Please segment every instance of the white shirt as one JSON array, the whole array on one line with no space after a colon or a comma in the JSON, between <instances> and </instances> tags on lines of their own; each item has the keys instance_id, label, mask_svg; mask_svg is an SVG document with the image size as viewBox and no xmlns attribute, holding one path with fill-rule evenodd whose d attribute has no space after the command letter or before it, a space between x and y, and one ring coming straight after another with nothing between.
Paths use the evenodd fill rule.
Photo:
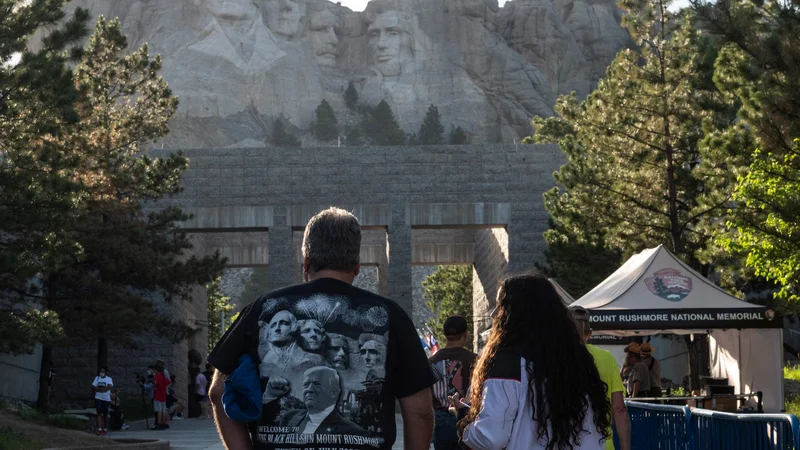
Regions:
<instances>
[{"instance_id":1,"label":"white shirt","mask_svg":"<svg viewBox=\"0 0 800 450\"><path fill-rule=\"evenodd\" d=\"M196 393L196 394L205 396L206 394L207 379L203 373L198 373L198 374L195 381L197 386Z\"/></svg>"},{"instance_id":2,"label":"white shirt","mask_svg":"<svg viewBox=\"0 0 800 450\"><path fill-rule=\"evenodd\" d=\"M110 389L109 390L105 392L95 392L95 399L111 402L111 394L110 390L113 385L112 378L108 376L102 378L98 376L93 381L92 385L99 388L106 387Z\"/></svg>"},{"instance_id":3,"label":"white shirt","mask_svg":"<svg viewBox=\"0 0 800 450\"><path fill-rule=\"evenodd\" d=\"M303 432L305 434L312 434L316 432L322 421L330 415L334 408L335 404L317 413L308 413L308 422Z\"/></svg>"},{"instance_id":4,"label":"white shirt","mask_svg":"<svg viewBox=\"0 0 800 450\"><path fill-rule=\"evenodd\" d=\"M546 442L537 441L537 431L538 425L533 418L533 412L528 384L527 361L520 357L520 375L518 379L491 378L484 380L482 393L483 401L482 409L475 421L469 424L464 431L463 442L470 448L474 450L545 450ZM594 424L593 412L590 407L586 413L580 445L574 447L574 450L605 450L605 441L601 441Z\"/></svg>"}]
</instances>

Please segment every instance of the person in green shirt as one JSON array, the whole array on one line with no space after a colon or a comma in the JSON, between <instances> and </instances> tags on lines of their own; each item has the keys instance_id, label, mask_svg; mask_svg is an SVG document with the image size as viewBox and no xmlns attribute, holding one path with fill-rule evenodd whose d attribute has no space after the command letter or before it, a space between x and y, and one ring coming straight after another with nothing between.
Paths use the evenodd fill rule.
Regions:
<instances>
[{"instance_id":1,"label":"person in green shirt","mask_svg":"<svg viewBox=\"0 0 800 450\"><path fill-rule=\"evenodd\" d=\"M621 380L619 368L613 355L609 352L587 343L592 334L588 311L580 307L574 307L572 311L578 330L583 338L584 343L594 359L595 364L602 380L608 386L607 397L612 406L613 416L613 422L616 427L619 438L620 450L631 450L630 429L630 423L627 410L624 401L624 393L625 389ZM612 439L607 439L606 444L606 450L616 450Z\"/></svg>"}]
</instances>

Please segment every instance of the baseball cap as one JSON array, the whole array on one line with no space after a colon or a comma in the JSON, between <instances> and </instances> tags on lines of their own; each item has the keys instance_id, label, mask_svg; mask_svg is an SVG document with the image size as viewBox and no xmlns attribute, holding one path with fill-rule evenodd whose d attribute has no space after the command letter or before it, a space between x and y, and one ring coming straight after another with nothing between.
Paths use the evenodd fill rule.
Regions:
<instances>
[{"instance_id":1,"label":"baseball cap","mask_svg":"<svg viewBox=\"0 0 800 450\"><path fill-rule=\"evenodd\" d=\"M575 307L571 308L572 315L574 320L581 321L590 321L590 316L588 311L582 307Z\"/></svg>"},{"instance_id":2,"label":"baseball cap","mask_svg":"<svg viewBox=\"0 0 800 450\"><path fill-rule=\"evenodd\" d=\"M454 315L449 317L444 321L443 327L444 335L449 336L459 335L467 332L468 326L466 319L463 316Z\"/></svg>"}]
</instances>

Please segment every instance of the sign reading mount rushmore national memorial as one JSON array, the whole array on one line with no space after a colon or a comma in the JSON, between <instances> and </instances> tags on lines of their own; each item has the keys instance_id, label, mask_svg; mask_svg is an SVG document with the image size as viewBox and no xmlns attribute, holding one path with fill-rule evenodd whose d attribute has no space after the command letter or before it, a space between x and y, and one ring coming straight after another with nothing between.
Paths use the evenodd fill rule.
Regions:
<instances>
[{"instance_id":1,"label":"sign reading mount rushmore national memorial","mask_svg":"<svg viewBox=\"0 0 800 450\"><path fill-rule=\"evenodd\" d=\"M240 146L260 146L269 138L275 119L282 118L304 138L308 137L316 108L324 98L333 106L341 124L354 124L359 118L345 109L343 93L352 81L363 104L373 106L384 98L391 106L402 128L408 133L416 132L430 103L437 105L446 129L459 125L471 134L473 142L510 142L528 134L532 115L552 115L556 96L574 91L581 97L589 93L619 49L630 44L628 35L619 25L621 14L613 0L512 0L499 9L497 0L372 0L364 12L356 12L325 0L76 0L71 4L89 8L93 14L120 18L132 48L146 43L165 60L163 75L182 102L165 146L189 148Z\"/></svg>"}]
</instances>

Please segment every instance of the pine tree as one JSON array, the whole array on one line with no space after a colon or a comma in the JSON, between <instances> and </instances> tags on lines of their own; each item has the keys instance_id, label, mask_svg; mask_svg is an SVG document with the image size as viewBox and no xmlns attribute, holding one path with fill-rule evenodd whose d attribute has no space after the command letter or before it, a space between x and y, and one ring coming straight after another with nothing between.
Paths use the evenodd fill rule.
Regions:
<instances>
[{"instance_id":1,"label":"pine tree","mask_svg":"<svg viewBox=\"0 0 800 450\"><path fill-rule=\"evenodd\" d=\"M465 130L460 126L453 128L451 125L451 130L449 136L449 145L464 145L469 144L469 137Z\"/></svg>"},{"instance_id":2,"label":"pine tree","mask_svg":"<svg viewBox=\"0 0 800 450\"><path fill-rule=\"evenodd\" d=\"M324 141L330 141L335 139L339 136L338 123L333 109L327 101L324 98L316 110L316 121L313 128L315 137L319 140Z\"/></svg>"},{"instance_id":3,"label":"pine tree","mask_svg":"<svg viewBox=\"0 0 800 450\"><path fill-rule=\"evenodd\" d=\"M80 41L87 35L88 11L79 7L67 21L63 10L66 0L42 0L28 3L15 0L0 0L0 138L0 270L0 353L30 353L37 343L51 343L62 335L62 329L56 312L49 308L41 290L32 279L35 275L62 267L64 260L76 257L81 250L77 242L64 227L81 207L80 185L72 177L73 156L65 153L60 135L61 127L79 120L74 105L80 94L72 83L72 73L67 64L80 58ZM39 50L32 50L28 40L39 31L43 36ZM40 399L40 407L47 407L46 396ZM33 308L30 304L40 304L41 308Z\"/></svg>"},{"instance_id":4,"label":"pine tree","mask_svg":"<svg viewBox=\"0 0 800 450\"><path fill-rule=\"evenodd\" d=\"M360 127L356 126L352 126L347 128L345 139L345 144L348 146L359 146L363 144L362 134Z\"/></svg>"},{"instance_id":5,"label":"pine tree","mask_svg":"<svg viewBox=\"0 0 800 450\"><path fill-rule=\"evenodd\" d=\"M147 45L129 55L123 55L128 44L118 20L109 21L100 16L80 64L75 68L75 81L83 94L77 109L80 121L64 130L65 140L80 158L74 174L81 182L86 204L70 231L79 243L83 253L63 268L47 273L40 283L45 286L51 308L58 312L66 334L73 341L94 340L98 341L98 366L107 364L107 342L133 346L133 338L145 331L155 332L179 341L193 331L179 319L175 320L160 313L157 302L191 300L194 288L211 282L221 271L225 261L217 255L201 258L185 256L193 248L188 237L178 226L189 217L178 209L171 207L145 214L143 204L179 192L179 180L189 161L179 153L153 159L144 150L168 132L167 124L177 108L177 100L159 74L161 57L150 58ZM43 368L50 363L42 360Z\"/></svg>"},{"instance_id":6,"label":"pine tree","mask_svg":"<svg viewBox=\"0 0 800 450\"><path fill-rule=\"evenodd\" d=\"M424 295L427 306L434 315L426 323L427 327L436 334L437 341L447 342L442 330L446 318L452 315L460 315L466 319L468 324L472 324L473 306L473 271L471 266L438 266L436 271L423 281Z\"/></svg>"},{"instance_id":7,"label":"pine tree","mask_svg":"<svg viewBox=\"0 0 800 450\"><path fill-rule=\"evenodd\" d=\"M287 130L286 125L283 118L277 118L273 127L272 144L277 147L300 147L301 143L295 134Z\"/></svg>"},{"instance_id":8,"label":"pine tree","mask_svg":"<svg viewBox=\"0 0 800 450\"><path fill-rule=\"evenodd\" d=\"M717 237L725 252L741 256L748 270L779 286L775 298L794 309L800 300L800 227L800 200L797 195L800 190L800 139L800 45L800 12L796 4L769 0L762 2L729 1L706 4L697 1L692 3L706 28L725 45L716 62L715 80L723 92L740 105L739 115L746 126L734 127L714 140L714 145L721 148L739 143L749 130L755 130L756 142L745 141L754 152L748 162L750 168L739 177L734 197L736 204L727 223L727 232Z\"/></svg>"},{"instance_id":9,"label":"pine tree","mask_svg":"<svg viewBox=\"0 0 800 450\"><path fill-rule=\"evenodd\" d=\"M441 117L437 107L434 105L430 105L427 111L418 133L417 136L417 145L440 145L444 143L444 128L441 123Z\"/></svg>"},{"instance_id":10,"label":"pine tree","mask_svg":"<svg viewBox=\"0 0 800 450\"><path fill-rule=\"evenodd\" d=\"M219 278L206 286L206 291L208 300L207 317L208 343L209 354L223 335L222 325L223 319L227 325L232 317L235 307L231 302L230 297L224 296L220 289L220 280Z\"/></svg>"},{"instance_id":11,"label":"pine tree","mask_svg":"<svg viewBox=\"0 0 800 450\"><path fill-rule=\"evenodd\" d=\"M555 109L572 132L558 141L569 162L554 175L560 186L545 194L545 206L557 224L549 239L557 238L560 230L567 230L562 239L583 235L580 227L590 222L599 232L598 240L589 244L601 244L622 254L631 254L662 243L679 257L702 272L707 270L700 262L701 254L713 245L713 226L729 207L733 177L730 166L742 148L713 149L704 140L707 133L728 128L735 122L735 111L714 86L712 67L707 63L715 58L714 50L707 39L698 34L688 17L676 17L668 11L669 3L640 0L623 0L622 5L628 12L624 22L639 48L620 51L593 93L580 105L573 95L560 98ZM690 359L692 386L699 385L699 373L695 358ZM690 353L698 350L692 345Z\"/></svg>"},{"instance_id":12,"label":"pine tree","mask_svg":"<svg viewBox=\"0 0 800 450\"><path fill-rule=\"evenodd\" d=\"M386 146L393 146L404 145L406 141L406 137L404 132L398 124L390 107L386 101L382 100L376 107L371 110L364 125L365 133L373 145Z\"/></svg>"},{"instance_id":13,"label":"pine tree","mask_svg":"<svg viewBox=\"0 0 800 450\"><path fill-rule=\"evenodd\" d=\"M344 96L345 103L348 109L352 111L356 111L358 104L358 93L353 83L354 82L349 82L346 90Z\"/></svg>"}]
</instances>

